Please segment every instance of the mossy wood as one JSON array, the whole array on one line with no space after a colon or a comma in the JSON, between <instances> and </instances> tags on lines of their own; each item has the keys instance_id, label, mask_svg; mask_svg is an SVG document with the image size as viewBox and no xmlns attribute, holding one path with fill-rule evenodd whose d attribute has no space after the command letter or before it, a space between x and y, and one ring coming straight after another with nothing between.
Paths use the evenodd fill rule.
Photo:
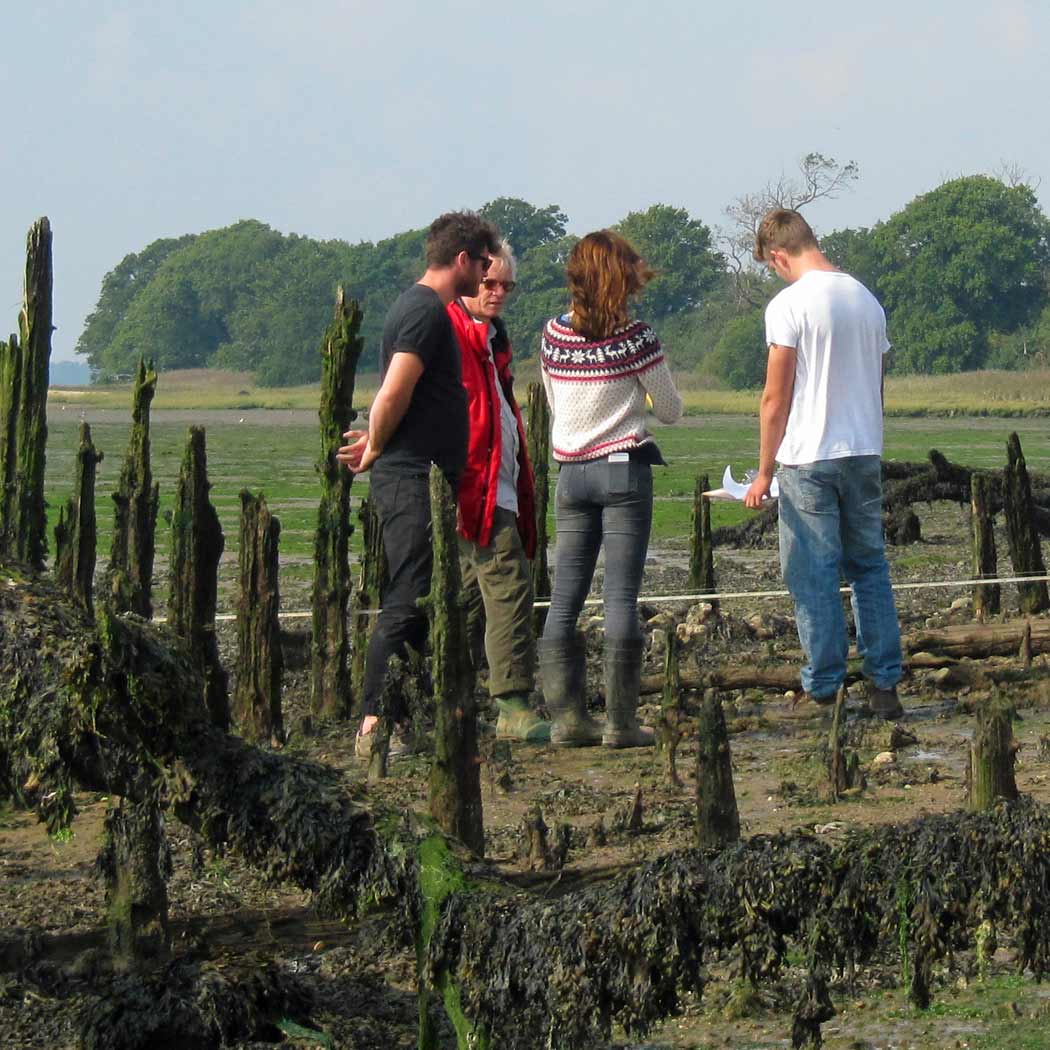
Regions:
<instances>
[{"instance_id":1,"label":"mossy wood","mask_svg":"<svg viewBox=\"0 0 1050 1050\"><path fill-rule=\"evenodd\" d=\"M858 754L853 750L847 748L847 736L845 714L846 688L844 684L837 689L828 741L828 767L831 802L838 801L846 791L861 786L862 780Z\"/></svg>"},{"instance_id":2,"label":"mossy wood","mask_svg":"<svg viewBox=\"0 0 1050 1050\"><path fill-rule=\"evenodd\" d=\"M710 488L708 475L702 474L696 478L691 523L691 540L689 574L689 588L709 595L715 591L715 583L710 508L710 500L702 494Z\"/></svg>"},{"instance_id":3,"label":"mossy wood","mask_svg":"<svg viewBox=\"0 0 1050 1050\"><path fill-rule=\"evenodd\" d=\"M43 567L47 552L47 523L44 485L47 432L46 407L52 332L52 294L53 288L52 233L49 221L45 216L32 225L27 236L24 294L18 321L19 333L0 345L0 440L2 444L2 476L0 480L0 558L17 559L38 569Z\"/></svg>"},{"instance_id":4,"label":"mossy wood","mask_svg":"<svg viewBox=\"0 0 1050 1050\"><path fill-rule=\"evenodd\" d=\"M155 550L155 530L159 500L159 486L152 481L150 445L150 406L156 391L157 375L152 364L140 359L132 395L132 423L128 445L117 486L112 495L115 506L115 516L109 565L106 573L108 602L116 612L132 612L146 619L152 616L152 580Z\"/></svg>"},{"instance_id":5,"label":"mossy wood","mask_svg":"<svg viewBox=\"0 0 1050 1050\"><path fill-rule=\"evenodd\" d=\"M535 483L535 520L537 540L536 552L532 564L532 578L534 594L537 599L550 598L551 589L548 559L548 536L547 523L550 481L550 439L551 415L542 383L529 383L527 389L527 445L529 459L533 470Z\"/></svg>"},{"instance_id":6,"label":"mossy wood","mask_svg":"<svg viewBox=\"0 0 1050 1050\"><path fill-rule=\"evenodd\" d=\"M82 606L89 614L93 614L93 585L97 546L97 526L95 500L97 466L104 454L93 445L89 423L81 421L73 492L60 514L55 530L55 571L57 580L75 602Z\"/></svg>"},{"instance_id":7,"label":"mossy wood","mask_svg":"<svg viewBox=\"0 0 1050 1050\"><path fill-rule=\"evenodd\" d=\"M441 828L480 855L484 853L484 838L474 670L467 643L466 616L462 602L456 498L438 466L431 466L429 485L434 557L430 593L424 601L430 620L435 715L434 752L429 791L431 813Z\"/></svg>"},{"instance_id":8,"label":"mossy wood","mask_svg":"<svg viewBox=\"0 0 1050 1050\"><path fill-rule=\"evenodd\" d=\"M1014 770L1017 747L1013 737L1011 724L1014 713L1013 705L997 691L977 706L976 724L970 750L968 805L971 810L981 811L990 809L1002 800L1013 801L1019 797Z\"/></svg>"},{"instance_id":9,"label":"mossy wood","mask_svg":"<svg viewBox=\"0 0 1050 1050\"><path fill-rule=\"evenodd\" d=\"M353 402L357 366L364 344L359 334L363 315L356 300L347 299L342 285L337 290L333 317L323 336L321 394L319 412L320 434L320 458L316 467L321 483L321 494L314 548L314 573L312 603L312 630L311 707L316 714L337 718L348 716L353 705L349 668L350 646L347 615L351 589L349 559L349 543L353 528L350 518L350 496L353 474L335 460L337 450L344 442L343 436L355 418Z\"/></svg>"},{"instance_id":10,"label":"mossy wood","mask_svg":"<svg viewBox=\"0 0 1050 1050\"><path fill-rule=\"evenodd\" d=\"M239 592L237 610L237 672L233 706L235 724L242 735L253 741L283 743L284 737L281 698L283 663L279 624L279 550L280 522L269 511L264 497L242 489L239 555Z\"/></svg>"},{"instance_id":11,"label":"mossy wood","mask_svg":"<svg viewBox=\"0 0 1050 1050\"><path fill-rule=\"evenodd\" d=\"M228 728L230 720L227 675L221 663L215 631L218 578L218 567L225 541L217 513L209 498L210 484L207 473L206 436L204 427L190 428L177 486L173 512L170 569L171 588L168 609L169 622L173 630L188 642L199 666L204 683L204 699L214 724L219 728Z\"/></svg>"},{"instance_id":12,"label":"mossy wood","mask_svg":"<svg viewBox=\"0 0 1050 1050\"><path fill-rule=\"evenodd\" d=\"M672 786L680 787L682 783L677 770L677 747L682 736L686 711L682 693L677 634L675 625L667 626L664 634L665 652L663 690L662 689L660 722L656 735L656 744L666 763L667 779Z\"/></svg>"},{"instance_id":13,"label":"mossy wood","mask_svg":"<svg viewBox=\"0 0 1050 1050\"><path fill-rule=\"evenodd\" d=\"M96 627L50 584L9 564L0 578L0 665L9 671L0 681L0 775L56 829L71 821L73 786L135 798L154 792L159 804L199 832L211 846L236 851L264 875L308 889L326 914L350 916L364 907L389 906L415 936L423 985L440 998L457 1030L457 1046L523 1050L546 1044L576 1050L608 1040L614 1023L635 1037L681 1008L683 992L702 992L710 969L733 964L746 981L776 980L799 955L815 960L795 1013L796 1043L818 1036L827 969L870 967L899 949L909 961L912 999L924 1007L929 1001L933 963L972 948L979 924L991 920L1016 949L1018 966L1041 978L1050 970L1050 810L1028 799L980 813L955 813L853 832L839 843L801 833L756 836L721 850L682 850L618 878L553 897L516 894L426 822L409 814L371 813L349 796L338 773L322 765L251 745L212 726L203 702L198 670L186 647L166 629L102 612Z\"/></svg>"},{"instance_id":14,"label":"mossy wood","mask_svg":"<svg viewBox=\"0 0 1050 1050\"><path fill-rule=\"evenodd\" d=\"M696 779L697 817L697 836L700 847L722 847L740 839L740 824L733 779L730 743L721 700L716 689L707 689L704 694L698 721L698 745Z\"/></svg>"},{"instance_id":15,"label":"mossy wood","mask_svg":"<svg viewBox=\"0 0 1050 1050\"><path fill-rule=\"evenodd\" d=\"M973 571L975 579L994 579L997 574L997 555L994 532L994 519L990 509L990 483L986 475L975 472L971 477L971 520L973 552ZM996 583L979 583L974 586L973 609L976 619L983 621L986 616L998 614L1001 600L1001 586Z\"/></svg>"},{"instance_id":16,"label":"mossy wood","mask_svg":"<svg viewBox=\"0 0 1050 1050\"><path fill-rule=\"evenodd\" d=\"M369 641L374 628L386 577L386 560L382 542L382 526L372 500L362 500L357 515L362 531L362 548L357 584L353 597L353 609L351 619L350 667L351 695L356 702L355 715L361 714L365 665Z\"/></svg>"},{"instance_id":17,"label":"mossy wood","mask_svg":"<svg viewBox=\"0 0 1050 1050\"><path fill-rule=\"evenodd\" d=\"M1003 477L1003 507L1010 554L1016 576L1045 576L1046 570L1041 549L1039 532L1034 521L1032 489L1018 435L1012 432L1007 444L1008 464ZM1017 584L1019 609L1022 614L1032 614L1042 612L1050 608L1050 594L1045 580Z\"/></svg>"}]
</instances>

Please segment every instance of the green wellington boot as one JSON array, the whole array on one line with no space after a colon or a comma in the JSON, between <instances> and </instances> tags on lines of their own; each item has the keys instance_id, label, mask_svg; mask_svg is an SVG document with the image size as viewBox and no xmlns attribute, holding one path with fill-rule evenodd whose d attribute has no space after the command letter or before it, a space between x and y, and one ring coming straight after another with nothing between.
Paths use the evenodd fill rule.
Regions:
<instances>
[{"instance_id":1,"label":"green wellington boot","mask_svg":"<svg viewBox=\"0 0 1050 1050\"><path fill-rule=\"evenodd\" d=\"M494 698L499 714L496 726L496 738L503 740L514 740L530 743L548 743L551 736L551 723L542 719L531 708L525 695L516 693Z\"/></svg>"},{"instance_id":2,"label":"green wellington boot","mask_svg":"<svg viewBox=\"0 0 1050 1050\"><path fill-rule=\"evenodd\" d=\"M636 715L639 700L643 641L639 640L624 642L605 642L606 721L601 742L607 747L615 749L654 746L655 736L653 729L639 725Z\"/></svg>"},{"instance_id":3,"label":"green wellington boot","mask_svg":"<svg viewBox=\"0 0 1050 1050\"><path fill-rule=\"evenodd\" d=\"M602 742L602 730L600 724L590 717L586 711L585 680L586 675L585 652L582 638L578 636L569 642L540 640L538 644L539 664L545 702L552 718L550 740L554 747L567 748L595 746Z\"/></svg>"}]
</instances>

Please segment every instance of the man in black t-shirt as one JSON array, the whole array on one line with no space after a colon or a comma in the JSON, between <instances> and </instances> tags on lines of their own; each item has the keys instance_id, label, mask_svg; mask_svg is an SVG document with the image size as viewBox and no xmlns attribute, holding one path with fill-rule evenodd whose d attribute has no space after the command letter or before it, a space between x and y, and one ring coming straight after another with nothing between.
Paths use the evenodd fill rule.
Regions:
<instances>
[{"instance_id":1,"label":"man in black t-shirt","mask_svg":"<svg viewBox=\"0 0 1050 1050\"><path fill-rule=\"evenodd\" d=\"M364 715L355 746L360 757L369 755L382 690L391 656L404 657L406 645L421 652L428 621L416 602L429 592L432 566L429 490L430 463L440 466L454 490L465 463L468 425L458 346L445 307L454 297L474 295L500 244L496 228L472 212L442 214L430 227L426 242L427 269L422 278L398 298L385 319L381 356L381 385L370 411L368 432L349 430L336 457L356 474L371 469L370 497L381 522L389 577L366 658L364 685ZM396 725L389 744L391 755L407 747L401 724L408 714L399 695L388 713Z\"/></svg>"}]
</instances>

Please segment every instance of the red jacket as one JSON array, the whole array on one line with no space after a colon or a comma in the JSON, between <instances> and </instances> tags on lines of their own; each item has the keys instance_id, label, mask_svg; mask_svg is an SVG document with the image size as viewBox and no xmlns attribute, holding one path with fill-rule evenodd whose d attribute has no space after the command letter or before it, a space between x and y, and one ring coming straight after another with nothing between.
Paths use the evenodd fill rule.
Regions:
<instances>
[{"instance_id":1,"label":"red jacket","mask_svg":"<svg viewBox=\"0 0 1050 1050\"><path fill-rule=\"evenodd\" d=\"M489 362L488 325L476 323L459 300L455 300L446 307L460 347L463 383L467 393L469 430L466 464L458 489L459 535L482 546L489 545L496 503L502 450L502 432L496 378ZM536 545L534 478L527 451L525 430L521 414L513 394L513 380L509 369L512 353L505 327L497 318L493 349L493 356L502 389L515 415L519 437L518 511L517 524L526 555L530 559L534 556Z\"/></svg>"}]
</instances>

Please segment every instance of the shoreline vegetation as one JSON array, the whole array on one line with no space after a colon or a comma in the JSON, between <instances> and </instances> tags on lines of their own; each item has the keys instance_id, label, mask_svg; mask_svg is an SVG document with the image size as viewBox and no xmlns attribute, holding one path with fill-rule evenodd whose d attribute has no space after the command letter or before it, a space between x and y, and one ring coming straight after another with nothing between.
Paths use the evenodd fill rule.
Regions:
<instances>
[{"instance_id":1,"label":"shoreline vegetation","mask_svg":"<svg viewBox=\"0 0 1050 1050\"><path fill-rule=\"evenodd\" d=\"M1050 367L1018 371L978 371L945 375L889 375L886 380L886 415L893 417L1050 417ZM202 369L161 372L153 410L236 409L316 410L319 403L319 384L280 388L258 386L250 373ZM721 388L705 376L681 371L674 376L684 399L686 416L719 415L757 415L760 390L737 391ZM131 383L79 387L51 386L48 397L51 404L98 408L130 408ZM526 383L538 380L538 362L534 357L516 363L518 401L524 401ZM378 386L378 375L365 373L358 377L355 399L361 407L369 406Z\"/></svg>"}]
</instances>

